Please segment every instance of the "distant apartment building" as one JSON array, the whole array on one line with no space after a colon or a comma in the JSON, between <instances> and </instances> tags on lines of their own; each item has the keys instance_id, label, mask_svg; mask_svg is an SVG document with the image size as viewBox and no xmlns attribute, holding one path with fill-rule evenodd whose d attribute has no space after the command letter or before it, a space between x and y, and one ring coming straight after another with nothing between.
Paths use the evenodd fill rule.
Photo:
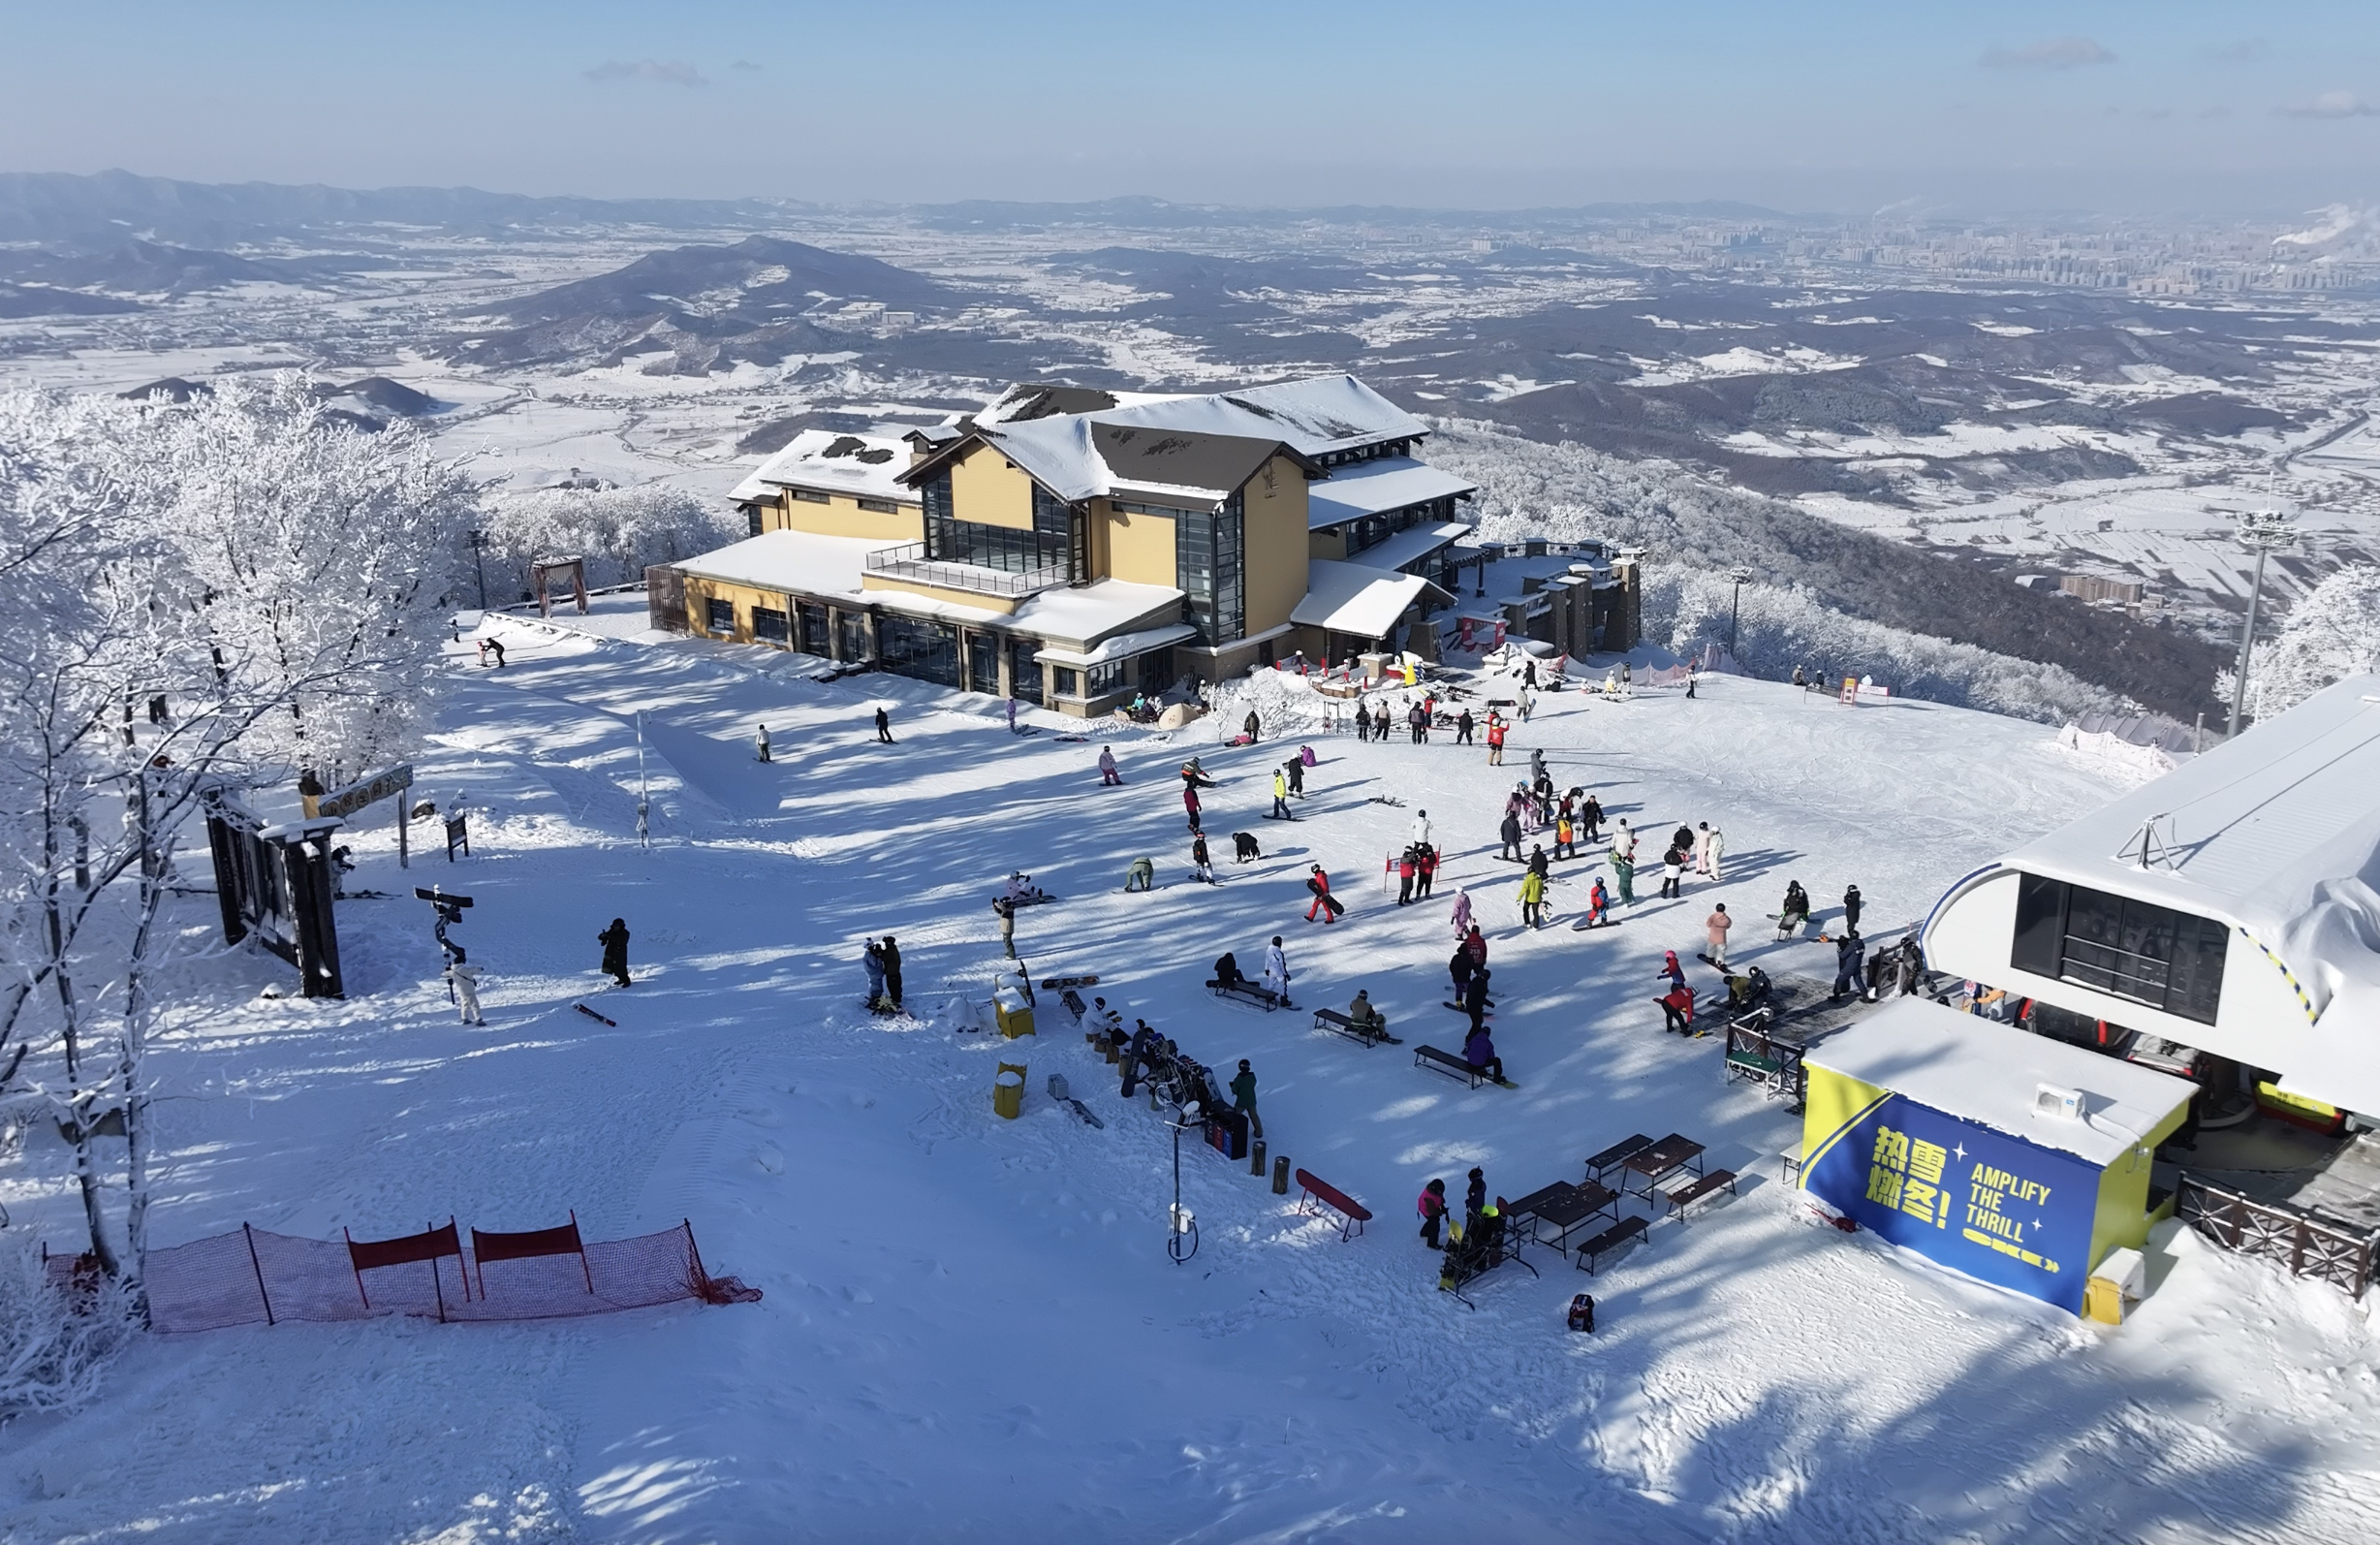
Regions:
<instances>
[{"instance_id":1,"label":"distant apartment building","mask_svg":"<svg viewBox=\"0 0 2380 1545\"><path fill-rule=\"evenodd\" d=\"M1434 652L1433 614L1450 604L1473 524L1462 510L1477 489L1419 457L1428 426L1348 375L1331 375L1206 395L1131 394L1061 386L1020 385L984 413L898 437L805 431L734 489L752 535L728 548L650 573L653 623L724 640L762 643L1087 715L1191 675L1213 680L1300 652L1317 662L1388 647Z\"/></svg>"}]
</instances>

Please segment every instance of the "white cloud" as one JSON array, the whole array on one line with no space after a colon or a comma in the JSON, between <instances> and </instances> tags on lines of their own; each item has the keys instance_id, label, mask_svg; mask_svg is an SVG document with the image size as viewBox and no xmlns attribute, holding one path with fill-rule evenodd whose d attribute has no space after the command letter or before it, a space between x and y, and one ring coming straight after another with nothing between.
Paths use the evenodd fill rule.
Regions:
<instances>
[{"instance_id":1,"label":"white cloud","mask_svg":"<svg viewBox=\"0 0 2380 1545\"><path fill-rule=\"evenodd\" d=\"M699 87L709 84L693 64L682 61L662 61L649 58L636 61L608 61L584 73L587 79L598 80L644 80L689 87Z\"/></svg>"},{"instance_id":2,"label":"white cloud","mask_svg":"<svg viewBox=\"0 0 2380 1545\"><path fill-rule=\"evenodd\" d=\"M756 72L761 71L765 68L762 64L745 59L739 58L732 62L731 69L735 71L749 72Z\"/></svg>"},{"instance_id":3,"label":"white cloud","mask_svg":"<svg viewBox=\"0 0 2380 1545\"><path fill-rule=\"evenodd\" d=\"M2298 117L2333 119L2365 116L2380 116L2380 103L2345 90L2334 90L2319 94L2307 102L2284 106L2277 110L2281 114Z\"/></svg>"},{"instance_id":4,"label":"white cloud","mask_svg":"<svg viewBox=\"0 0 2380 1545\"><path fill-rule=\"evenodd\" d=\"M2047 40L2013 48L1995 47L1985 53L1980 62L1988 67L2008 68L2070 69L2084 66L2110 64L2115 61L2115 55L2094 40L2079 36L2066 36Z\"/></svg>"}]
</instances>

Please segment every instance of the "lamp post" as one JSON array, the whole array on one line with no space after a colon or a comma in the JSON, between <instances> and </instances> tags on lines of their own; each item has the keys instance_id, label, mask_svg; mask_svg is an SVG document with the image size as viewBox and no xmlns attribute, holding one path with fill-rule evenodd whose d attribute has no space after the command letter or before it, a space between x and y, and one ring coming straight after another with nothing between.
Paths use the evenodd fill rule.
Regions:
<instances>
[{"instance_id":1,"label":"lamp post","mask_svg":"<svg viewBox=\"0 0 2380 1545\"><path fill-rule=\"evenodd\" d=\"M1738 566L1731 571L1730 577L1734 585L1731 606L1731 621L1729 650L1731 657L1737 653L1739 614L1740 588L1755 578L1753 571L1746 567Z\"/></svg>"},{"instance_id":2,"label":"lamp post","mask_svg":"<svg viewBox=\"0 0 2380 1545\"><path fill-rule=\"evenodd\" d=\"M1190 1124L1200 1119L1203 1113L1201 1104L1194 1100L1178 1111L1175 1120L1170 1124L1173 1132L1174 1200L1169 1213L1168 1254L1175 1264L1184 1264L1195 1255L1199 1243L1195 1217L1181 1206L1179 1140L1182 1133Z\"/></svg>"},{"instance_id":3,"label":"lamp post","mask_svg":"<svg viewBox=\"0 0 2380 1545\"><path fill-rule=\"evenodd\" d=\"M2237 535L2241 545L2255 554L2255 564L2235 675L2235 686L2230 709L2227 737L2236 737L2239 730L2260 597L2262 578L2269 554L2292 546L2296 539L2284 514L2277 510L2260 510L2243 514Z\"/></svg>"},{"instance_id":4,"label":"lamp post","mask_svg":"<svg viewBox=\"0 0 2380 1545\"><path fill-rule=\"evenodd\" d=\"M486 608L484 569L482 555L486 543L486 537L483 531L475 529L467 532L467 539L473 554L480 611L484 612Z\"/></svg>"}]
</instances>

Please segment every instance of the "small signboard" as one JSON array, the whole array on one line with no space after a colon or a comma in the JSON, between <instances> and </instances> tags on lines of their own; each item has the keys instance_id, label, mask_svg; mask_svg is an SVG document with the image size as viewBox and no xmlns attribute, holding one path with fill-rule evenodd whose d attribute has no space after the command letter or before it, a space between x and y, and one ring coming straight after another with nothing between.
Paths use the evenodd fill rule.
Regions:
<instances>
[{"instance_id":1,"label":"small signboard","mask_svg":"<svg viewBox=\"0 0 2380 1545\"><path fill-rule=\"evenodd\" d=\"M316 805L320 815L344 817L411 787L415 778L415 770L409 763L388 770L322 797Z\"/></svg>"}]
</instances>

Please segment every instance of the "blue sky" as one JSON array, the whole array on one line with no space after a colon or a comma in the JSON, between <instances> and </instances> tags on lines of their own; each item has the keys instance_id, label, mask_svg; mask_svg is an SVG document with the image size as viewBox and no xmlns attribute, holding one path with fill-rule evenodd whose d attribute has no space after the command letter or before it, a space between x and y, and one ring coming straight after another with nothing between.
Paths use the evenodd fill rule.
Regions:
<instances>
[{"instance_id":1,"label":"blue sky","mask_svg":"<svg viewBox=\"0 0 2380 1545\"><path fill-rule=\"evenodd\" d=\"M2001 208L2289 209L2331 201L2380 202L2380 4L1759 4L1445 3L1209 0L1197 4L875 0L868 4L454 4L0 2L0 171L132 171L209 181L456 184L539 193L792 197L823 200L1078 199L1127 193L1244 204L1373 203L1487 208L1640 199L1738 198L1792 208L1860 209L1906 199Z\"/></svg>"}]
</instances>

